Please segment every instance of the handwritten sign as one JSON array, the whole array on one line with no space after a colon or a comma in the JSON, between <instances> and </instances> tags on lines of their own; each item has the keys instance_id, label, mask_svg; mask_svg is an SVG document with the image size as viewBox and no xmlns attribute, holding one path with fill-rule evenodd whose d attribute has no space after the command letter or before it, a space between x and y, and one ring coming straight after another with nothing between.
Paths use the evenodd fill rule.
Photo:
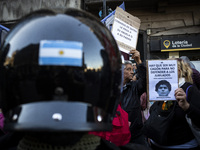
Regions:
<instances>
[{"instance_id":1,"label":"handwritten sign","mask_svg":"<svg viewBox=\"0 0 200 150\"><path fill-rule=\"evenodd\" d=\"M120 50L126 53L129 53L131 49L136 49L138 37L140 24L141 20L136 17L133 16L122 9L118 7L116 9L115 16L113 24L112 29L111 31L118 44Z\"/></svg>"},{"instance_id":2,"label":"handwritten sign","mask_svg":"<svg viewBox=\"0 0 200 150\"><path fill-rule=\"evenodd\" d=\"M149 99L150 101L159 100L165 101L168 100L176 100L174 94L175 89L179 88L178 87L178 75L177 60L149 60L147 61L148 71L148 83L147 81L148 87L148 93Z\"/></svg>"}]
</instances>

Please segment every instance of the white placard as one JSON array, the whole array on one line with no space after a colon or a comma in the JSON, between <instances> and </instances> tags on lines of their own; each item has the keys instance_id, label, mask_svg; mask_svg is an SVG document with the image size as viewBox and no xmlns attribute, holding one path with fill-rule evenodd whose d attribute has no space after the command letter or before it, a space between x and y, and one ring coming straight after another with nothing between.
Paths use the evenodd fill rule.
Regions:
<instances>
[{"instance_id":1,"label":"white placard","mask_svg":"<svg viewBox=\"0 0 200 150\"><path fill-rule=\"evenodd\" d=\"M129 53L131 49L136 49L138 37L140 24L140 19L134 16L133 16L127 12L122 9L118 7L116 8L115 17L113 23L111 32L112 32L113 35L117 42L118 46L120 50L126 53Z\"/></svg>"},{"instance_id":2,"label":"white placard","mask_svg":"<svg viewBox=\"0 0 200 150\"><path fill-rule=\"evenodd\" d=\"M116 40L121 42L134 48L136 48L137 41L138 35L138 29L135 28L126 23L120 19L116 18L115 17L114 21L112 33Z\"/></svg>"},{"instance_id":3,"label":"white placard","mask_svg":"<svg viewBox=\"0 0 200 150\"><path fill-rule=\"evenodd\" d=\"M159 100L163 101L172 100L176 100L174 95L174 91L178 88L178 77L177 60L149 60L147 64L148 64L148 91L149 95L148 96L150 101L159 101Z\"/></svg>"}]
</instances>

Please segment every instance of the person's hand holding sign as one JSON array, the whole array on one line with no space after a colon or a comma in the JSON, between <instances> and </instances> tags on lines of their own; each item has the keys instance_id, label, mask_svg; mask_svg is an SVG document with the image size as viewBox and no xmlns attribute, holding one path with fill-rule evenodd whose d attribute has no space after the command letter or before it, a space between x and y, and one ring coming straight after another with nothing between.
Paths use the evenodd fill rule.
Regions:
<instances>
[{"instance_id":1,"label":"person's hand holding sign","mask_svg":"<svg viewBox=\"0 0 200 150\"><path fill-rule=\"evenodd\" d=\"M188 109L190 104L187 102L186 98L186 94L182 88L179 88L175 90L175 96L178 102L178 105L185 111Z\"/></svg>"},{"instance_id":2,"label":"person's hand holding sign","mask_svg":"<svg viewBox=\"0 0 200 150\"><path fill-rule=\"evenodd\" d=\"M141 64L142 62L140 58L140 52L136 50L132 50L131 49L130 54L132 54L132 59L134 59L135 60L137 64Z\"/></svg>"}]
</instances>

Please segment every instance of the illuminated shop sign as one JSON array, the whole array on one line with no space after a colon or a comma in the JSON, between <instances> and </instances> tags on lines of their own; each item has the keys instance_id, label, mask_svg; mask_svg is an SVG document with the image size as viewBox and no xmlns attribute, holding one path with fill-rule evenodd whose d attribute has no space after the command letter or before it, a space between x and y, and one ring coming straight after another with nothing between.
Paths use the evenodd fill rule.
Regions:
<instances>
[{"instance_id":1,"label":"illuminated shop sign","mask_svg":"<svg viewBox=\"0 0 200 150\"><path fill-rule=\"evenodd\" d=\"M180 37L169 38L165 37L161 39L161 50L162 52L167 51L176 51L193 50L200 50L200 43L199 38L200 40L200 35L196 35L198 36L187 36L179 38Z\"/></svg>"}]
</instances>

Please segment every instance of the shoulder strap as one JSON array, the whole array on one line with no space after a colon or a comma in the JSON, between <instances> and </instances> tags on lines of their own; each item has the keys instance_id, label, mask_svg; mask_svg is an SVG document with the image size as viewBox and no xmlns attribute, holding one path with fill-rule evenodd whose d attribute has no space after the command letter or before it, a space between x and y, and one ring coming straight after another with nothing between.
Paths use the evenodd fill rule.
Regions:
<instances>
[{"instance_id":1,"label":"shoulder strap","mask_svg":"<svg viewBox=\"0 0 200 150\"><path fill-rule=\"evenodd\" d=\"M188 102L188 100L187 95L188 97L188 92L189 88L193 85L191 85L187 87L186 92L186 98Z\"/></svg>"}]
</instances>

